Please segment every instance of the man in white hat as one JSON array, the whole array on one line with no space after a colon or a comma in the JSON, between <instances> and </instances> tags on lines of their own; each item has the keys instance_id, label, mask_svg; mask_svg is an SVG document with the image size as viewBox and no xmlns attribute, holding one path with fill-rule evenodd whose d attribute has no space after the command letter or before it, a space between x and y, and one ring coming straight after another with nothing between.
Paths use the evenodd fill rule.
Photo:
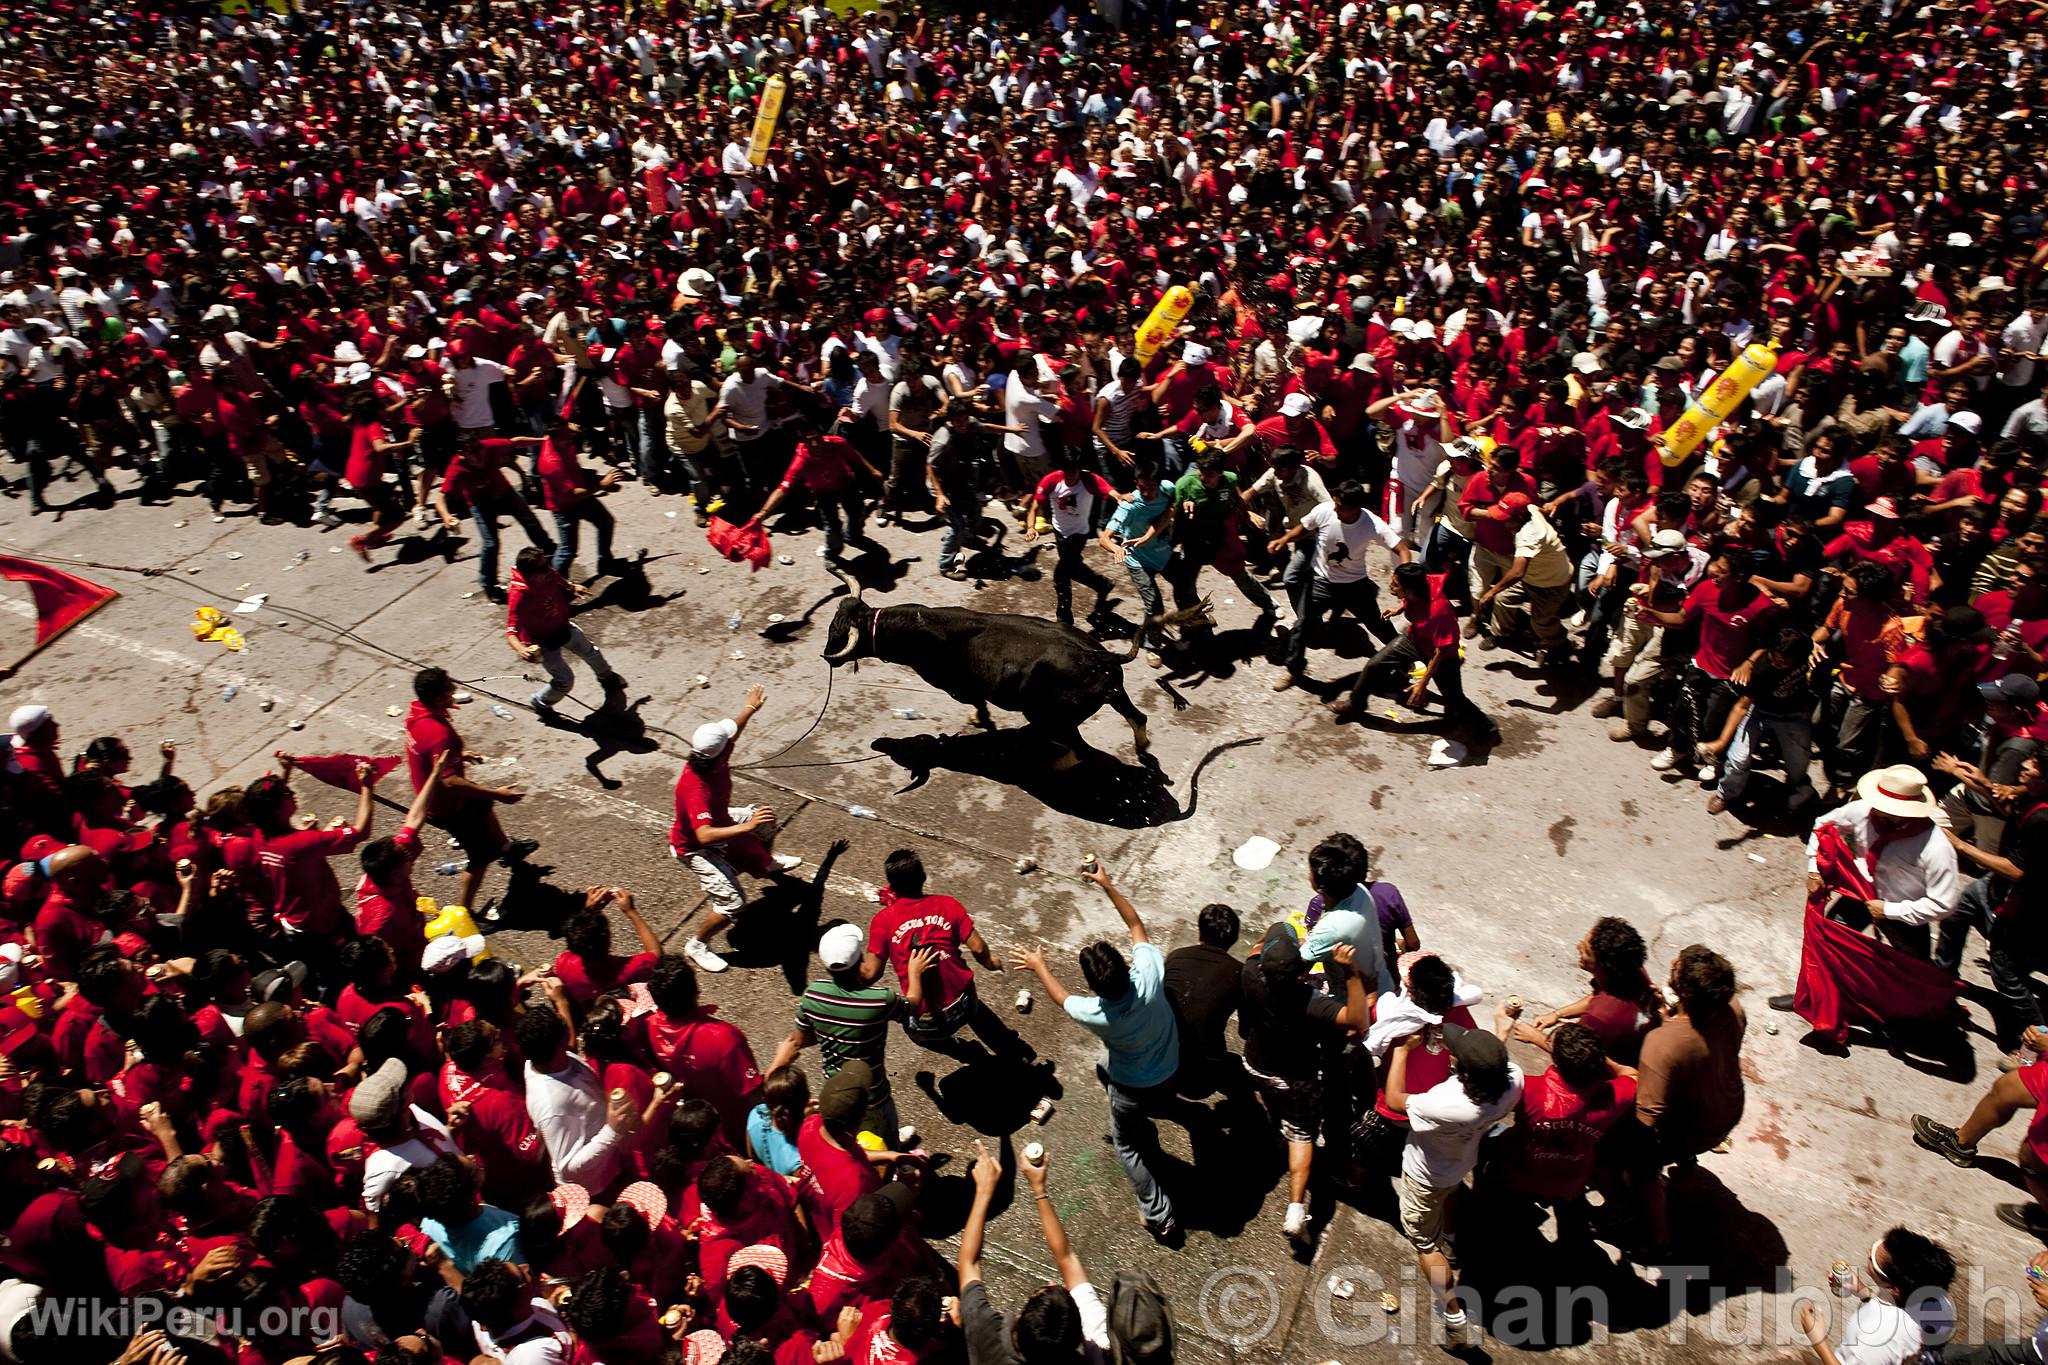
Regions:
<instances>
[{"instance_id":1,"label":"man in white hat","mask_svg":"<svg viewBox=\"0 0 2048 1365\"><path fill-rule=\"evenodd\" d=\"M1860 916L1838 901L1830 914L1851 924L1866 916L1872 928L1895 947L1925 959L1931 956L1932 926L1954 913L1962 895L1956 852L1935 818L1939 807L1921 771L1909 765L1896 765L1864 774L1857 783L1858 797L1817 819L1815 829L1835 827L1869 872L1876 895L1864 904ZM1818 889L1817 836L1808 838L1808 890Z\"/></svg>"},{"instance_id":2,"label":"man in white hat","mask_svg":"<svg viewBox=\"0 0 2048 1365\"><path fill-rule=\"evenodd\" d=\"M674 794L676 816L669 838L672 854L695 873L709 900L701 927L683 944L683 953L699 970L723 972L728 963L707 945L748 904L738 877L742 871L761 877L773 877L801 866L801 857L774 854L775 814L767 804L729 809L732 786L730 762L733 745L765 701L765 690L757 685L749 689L743 707L735 717L707 722L692 732L690 754L678 778Z\"/></svg>"}]
</instances>

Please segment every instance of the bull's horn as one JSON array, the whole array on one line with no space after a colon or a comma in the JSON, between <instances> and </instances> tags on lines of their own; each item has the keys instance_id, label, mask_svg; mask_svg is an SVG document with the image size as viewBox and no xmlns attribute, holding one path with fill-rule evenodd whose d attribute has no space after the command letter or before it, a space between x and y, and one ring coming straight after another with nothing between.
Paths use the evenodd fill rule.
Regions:
<instances>
[{"instance_id":1,"label":"bull's horn","mask_svg":"<svg viewBox=\"0 0 2048 1365\"><path fill-rule=\"evenodd\" d=\"M859 648L858 633L850 633L848 643L839 651L826 653L824 657L827 662L832 663L844 661L852 657Z\"/></svg>"}]
</instances>

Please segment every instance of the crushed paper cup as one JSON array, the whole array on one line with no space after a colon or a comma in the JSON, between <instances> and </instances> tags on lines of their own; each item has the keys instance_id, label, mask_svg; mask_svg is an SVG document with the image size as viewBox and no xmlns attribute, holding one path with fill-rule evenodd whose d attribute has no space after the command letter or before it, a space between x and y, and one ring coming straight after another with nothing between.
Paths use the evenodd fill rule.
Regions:
<instances>
[{"instance_id":1,"label":"crushed paper cup","mask_svg":"<svg viewBox=\"0 0 2048 1365\"><path fill-rule=\"evenodd\" d=\"M1442 768L1460 765L1467 757L1469 752L1465 746L1455 741L1439 737L1432 745L1426 761L1429 766Z\"/></svg>"},{"instance_id":2,"label":"crushed paper cup","mask_svg":"<svg viewBox=\"0 0 2048 1365\"><path fill-rule=\"evenodd\" d=\"M259 611L267 600L267 593L260 592L248 596L236 605L235 612L241 615L252 615Z\"/></svg>"},{"instance_id":3,"label":"crushed paper cup","mask_svg":"<svg viewBox=\"0 0 2048 1365\"><path fill-rule=\"evenodd\" d=\"M1278 843L1263 836L1251 836L1232 853L1232 861L1238 868L1255 871L1263 870L1271 864L1280 847Z\"/></svg>"}]
</instances>

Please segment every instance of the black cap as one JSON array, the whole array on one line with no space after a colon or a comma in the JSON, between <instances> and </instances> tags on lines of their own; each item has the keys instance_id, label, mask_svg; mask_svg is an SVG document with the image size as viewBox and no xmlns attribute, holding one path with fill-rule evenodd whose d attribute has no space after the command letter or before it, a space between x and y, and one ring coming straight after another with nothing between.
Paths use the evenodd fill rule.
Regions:
<instances>
[{"instance_id":1,"label":"black cap","mask_svg":"<svg viewBox=\"0 0 2048 1365\"><path fill-rule=\"evenodd\" d=\"M1444 1042L1459 1066L1480 1070L1497 1070L1507 1066L1509 1059L1504 1045L1498 1037L1489 1031L1446 1023L1443 1027Z\"/></svg>"},{"instance_id":2,"label":"black cap","mask_svg":"<svg viewBox=\"0 0 2048 1365\"><path fill-rule=\"evenodd\" d=\"M1299 974L1304 967L1299 944L1291 927L1284 921L1271 926L1262 940L1259 955L1259 967L1269 975L1282 976Z\"/></svg>"},{"instance_id":3,"label":"black cap","mask_svg":"<svg viewBox=\"0 0 2048 1365\"><path fill-rule=\"evenodd\" d=\"M2001 702L2016 706L2025 706L2037 703L2041 695L2039 685L2033 677L2022 673L2013 673L1994 682L1979 684L1977 690L1986 702Z\"/></svg>"}]
</instances>

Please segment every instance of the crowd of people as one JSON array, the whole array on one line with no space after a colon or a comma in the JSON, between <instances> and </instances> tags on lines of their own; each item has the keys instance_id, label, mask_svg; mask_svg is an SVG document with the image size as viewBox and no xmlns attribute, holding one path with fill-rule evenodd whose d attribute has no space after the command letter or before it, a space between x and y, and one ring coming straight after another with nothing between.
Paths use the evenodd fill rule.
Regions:
<instances>
[{"instance_id":1,"label":"crowd of people","mask_svg":"<svg viewBox=\"0 0 2048 1365\"><path fill-rule=\"evenodd\" d=\"M2047 961L2048 732L2047 291L2042 179L2048 44L2031 0L1711 6L1696 0L1286 5L1230 0L972 15L934 7L303 4L230 11L56 4L22 16L0 53L0 441L36 514L189 500L347 540L374 571L401 540L446 557L473 538L480 594L507 607L507 644L549 675L531 705L549 719L583 658L609 697L624 683L569 614L589 575L629 572L609 494L631 481L714 530L803 534L847 577L887 550L868 531L937 536L936 571L976 583L1033 573L1050 538L1054 617L1129 632L1163 670L1245 648L1348 721L1388 694L1486 744L1499 733L1462 685L1467 656L1523 654L1716 815L1816 821L1814 887L1829 916L1931 970L1959 971L1974 927L1986 941L2012 1073L1958 1126L1919 1115L1915 1137L1955 1162L2048 1090L2048 1039L2032 977ZM1098 1293L1059 1227L1041 1162L1019 1160L1062 1278L1006 1324L978 1283L982 1226L1004 1173L987 1157L953 1269L918 1235L927 1171L897 1121L881 1047L895 1018L918 1046L1030 1065L1030 1051L973 987L1004 960L901 851L875 924L829 929L816 982L769 1069L697 988L756 879L794 875L769 808L731 809L730 752L760 700L692 735L670 845L710 902L677 954L663 954L625 888L595 887L560 920L561 958L515 974L470 933L424 936L410 875L427 825L460 845L465 907L533 850L500 822L521 793L474 776L454 726L456 682L427 669L406 722L413 800L398 833L372 839L371 769L353 821L302 829L287 770L197 801L172 770L134 786L118 739L67 755L44 707L12 716L6 1033L11 1295L156 1293L221 1308L336 1307L343 1331L230 1340L248 1360L685 1360L1093 1359L1144 1313L1142 1285ZM1311 858L1315 899L1239 959L1237 914L1211 905L1171 956L1098 870L1131 941L1084 951L1081 995L1030 945L1003 946L1103 1046L1113 1138L1150 1231L1180 1235L1151 1134L1192 1095L1258 1106L1287 1156L1286 1237L1311 1237L1316 1191L1399 1170L1401 1223L1453 1328L1452 1191L1471 1178L1556 1206L1566 1235L1592 1185L1645 1265L1669 1253L1663 1171L1721 1143L1740 1117L1743 1014L1726 961L1688 947L1654 988L1638 934L1602 919L1580 949L1595 988L1569 1010L1488 1020L1346 835ZM1872 1247L1859 1360L1904 1359L1907 1286L1945 1290L1943 1249L1899 1228ZM70 1346L21 1315L0 1349L28 1365ZM1248 638L1210 620L1207 568L1255 615ZM1715 379L1754 347L1769 373L1730 405ZM1142 324L1175 286L1194 304L1157 347ZM2048 1118L2036 1117L2021 1166L2048 1195ZM138 1336L131 1365L220 1348ZM751 136L763 92L787 90L764 153ZM1547 1050L1551 1069L1524 1076L1501 1039ZM2008 1222L2048 1235L2042 1207L2008 1205ZM329 860L361 858L352 908ZM528 542L500 579L505 520Z\"/></svg>"}]
</instances>

